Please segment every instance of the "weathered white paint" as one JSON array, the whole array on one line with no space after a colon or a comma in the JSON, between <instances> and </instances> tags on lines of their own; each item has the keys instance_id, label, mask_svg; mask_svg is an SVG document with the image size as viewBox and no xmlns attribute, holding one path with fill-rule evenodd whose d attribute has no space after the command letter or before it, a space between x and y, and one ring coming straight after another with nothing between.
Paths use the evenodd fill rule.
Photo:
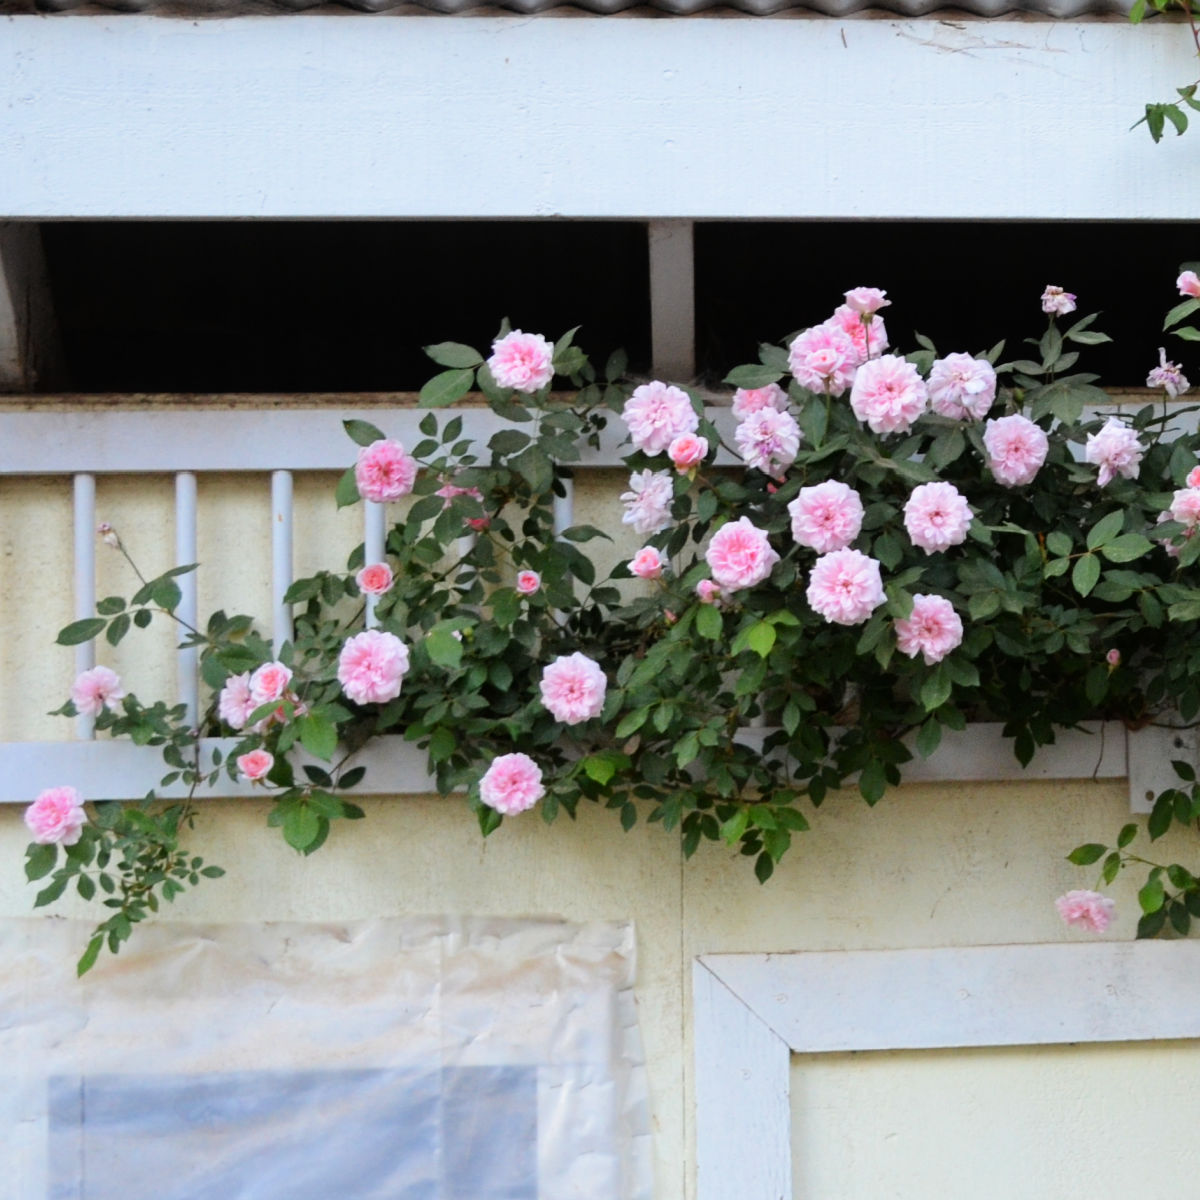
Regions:
<instances>
[{"instance_id":1,"label":"weathered white paint","mask_svg":"<svg viewBox=\"0 0 1200 1200\"><path fill-rule=\"evenodd\" d=\"M271 478L272 563L273 631L274 645L277 649L292 637L292 618L290 605L283 600L293 581L293 477L289 470L273 470Z\"/></svg>"},{"instance_id":2,"label":"weathered white paint","mask_svg":"<svg viewBox=\"0 0 1200 1200\"><path fill-rule=\"evenodd\" d=\"M86 619L95 616L96 592L95 572L96 518L96 490L95 477L87 473L78 473L73 480L74 620ZM74 652L76 674L89 670L95 665L95 641L88 641L76 645ZM89 739L93 733L93 717L80 713L75 720L76 736Z\"/></svg>"},{"instance_id":3,"label":"weathered white paint","mask_svg":"<svg viewBox=\"0 0 1200 1200\"><path fill-rule=\"evenodd\" d=\"M661 378L689 382L695 374L695 288L693 222L679 220L651 221L648 229L653 372Z\"/></svg>"},{"instance_id":4,"label":"weathered white paint","mask_svg":"<svg viewBox=\"0 0 1200 1200\"><path fill-rule=\"evenodd\" d=\"M1137 942L1072 945L1019 945L880 951L706 955L693 965L693 988L698 1200L788 1200L791 1196L790 1053L1154 1040L1200 1037L1200 943Z\"/></svg>"},{"instance_id":5,"label":"weathered white paint","mask_svg":"<svg viewBox=\"0 0 1200 1200\"><path fill-rule=\"evenodd\" d=\"M0 223L0 392L29 390L50 385L60 371L61 348L42 248L40 231L35 224Z\"/></svg>"},{"instance_id":6,"label":"weathered white paint","mask_svg":"<svg viewBox=\"0 0 1200 1200\"><path fill-rule=\"evenodd\" d=\"M1145 104L1195 75L1187 32L1166 22L1136 28L1114 21L819 19L362 18L299 16L197 21L126 15L65 19L20 14L0 23L0 161L17 166L0 176L0 214L16 217L661 217L1177 219L1179 174L1195 165L1198 149L1191 137L1154 146L1143 130L1129 131Z\"/></svg>"},{"instance_id":7,"label":"weathered white paint","mask_svg":"<svg viewBox=\"0 0 1200 1200\"><path fill-rule=\"evenodd\" d=\"M1158 795L1167 790L1181 786L1181 781L1171 764L1175 759L1200 767L1200 738L1195 728L1176 729L1150 726L1139 730L1128 738L1128 768L1131 809L1134 813L1150 813Z\"/></svg>"},{"instance_id":8,"label":"weathered white paint","mask_svg":"<svg viewBox=\"0 0 1200 1200\"><path fill-rule=\"evenodd\" d=\"M195 564L198 560L197 540L198 502L197 479L195 473L186 471L176 474L175 492L176 566ZM198 649L194 646L181 646L177 652L177 680L179 701L185 705L189 723L194 725L200 712L200 683ZM175 612L181 623L194 629L199 629L199 611L196 572L192 571L175 578L182 595ZM185 636L182 628L179 636Z\"/></svg>"}]
</instances>

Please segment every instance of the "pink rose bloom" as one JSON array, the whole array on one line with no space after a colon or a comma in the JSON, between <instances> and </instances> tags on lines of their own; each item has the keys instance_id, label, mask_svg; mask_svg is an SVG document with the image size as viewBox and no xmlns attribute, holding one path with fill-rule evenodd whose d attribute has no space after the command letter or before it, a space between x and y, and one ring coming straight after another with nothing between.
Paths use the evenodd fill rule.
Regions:
<instances>
[{"instance_id":1,"label":"pink rose bloom","mask_svg":"<svg viewBox=\"0 0 1200 1200\"><path fill-rule=\"evenodd\" d=\"M786 393L776 382L760 388L752 389L739 388L735 391L732 402L732 413L740 421L767 408L783 411L787 408L788 398Z\"/></svg>"},{"instance_id":2,"label":"pink rose bloom","mask_svg":"<svg viewBox=\"0 0 1200 1200\"><path fill-rule=\"evenodd\" d=\"M1085 458L1088 463L1099 466L1098 485L1103 488L1117 475L1131 479L1137 476L1144 449L1138 439L1137 433L1117 418L1110 416L1100 431L1088 436L1085 449Z\"/></svg>"},{"instance_id":3,"label":"pink rose bloom","mask_svg":"<svg viewBox=\"0 0 1200 1200\"><path fill-rule=\"evenodd\" d=\"M1200 487L1200 466L1196 466L1190 470L1186 478L1186 483L1189 488L1195 488Z\"/></svg>"},{"instance_id":4,"label":"pink rose bloom","mask_svg":"<svg viewBox=\"0 0 1200 1200\"><path fill-rule=\"evenodd\" d=\"M1055 905L1060 916L1068 925L1076 925L1093 932L1103 933L1111 923L1115 907L1113 900L1094 891L1086 890L1073 890L1055 900Z\"/></svg>"},{"instance_id":5,"label":"pink rose bloom","mask_svg":"<svg viewBox=\"0 0 1200 1200\"><path fill-rule=\"evenodd\" d=\"M1186 270L1179 275L1176 282L1180 295L1196 298L1200 298L1200 278L1194 270Z\"/></svg>"},{"instance_id":6,"label":"pink rose bloom","mask_svg":"<svg viewBox=\"0 0 1200 1200\"><path fill-rule=\"evenodd\" d=\"M360 591L365 595L380 596L384 594L392 588L394 583L394 575L389 565L385 563L366 565L358 572L355 578Z\"/></svg>"},{"instance_id":7,"label":"pink rose bloom","mask_svg":"<svg viewBox=\"0 0 1200 1200\"><path fill-rule=\"evenodd\" d=\"M934 665L961 644L963 636L962 621L949 600L937 595L914 594L913 608L909 618L895 621L898 648L911 659L921 652L925 665Z\"/></svg>"},{"instance_id":8,"label":"pink rose bloom","mask_svg":"<svg viewBox=\"0 0 1200 1200\"><path fill-rule=\"evenodd\" d=\"M1175 491L1169 510L1170 518L1190 528L1194 528L1200 524L1200 487L1190 487Z\"/></svg>"},{"instance_id":9,"label":"pink rose bloom","mask_svg":"<svg viewBox=\"0 0 1200 1200\"><path fill-rule=\"evenodd\" d=\"M833 315L825 324L840 330L849 337L855 348L857 363L860 364L879 354L889 346L886 328L883 319L877 316L868 319L845 303L836 309Z\"/></svg>"},{"instance_id":10,"label":"pink rose bloom","mask_svg":"<svg viewBox=\"0 0 1200 1200\"><path fill-rule=\"evenodd\" d=\"M680 435L671 441L667 453L678 472L685 472L697 466L705 460L709 449L709 443L705 437L690 433Z\"/></svg>"},{"instance_id":11,"label":"pink rose bloom","mask_svg":"<svg viewBox=\"0 0 1200 1200\"><path fill-rule=\"evenodd\" d=\"M1160 348L1160 365L1151 370L1146 381L1147 386L1165 390L1170 397L1176 398L1190 390L1190 383L1182 373L1180 365L1166 360L1164 348Z\"/></svg>"},{"instance_id":12,"label":"pink rose bloom","mask_svg":"<svg viewBox=\"0 0 1200 1200\"><path fill-rule=\"evenodd\" d=\"M904 519L905 527L913 544L928 554L963 543L973 516L966 500L952 483L938 481L920 485L914 489L904 507Z\"/></svg>"},{"instance_id":13,"label":"pink rose bloom","mask_svg":"<svg viewBox=\"0 0 1200 1200\"><path fill-rule=\"evenodd\" d=\"M250 694L250 672L245 672L238 675L229 677L221 691L218 703L218 713L222 721L235 730L243 729L250 714L257 706Z\"/></svg>"},{"instance_id":14,"label":"pink rose bloom","mask_svg":"<svg viewBox=\"0 0 1200 1200\"><path fill-rule=\"evenodd\" d=\"M828 622L844 625L863 623L886 600L881 579L879 562L857 550L847 548L823 555L814 564L806 594L810 606Z\"/></svg>"},{"instance_id":15,"label":"pink rose bloom","mask_svg":"<svg viewBox=\"0 0 1200 1200\"><path fill-rule=\"evenodd\" d=\"M110 522L101 522L97 527L96 533L104 543L112 548L118 548L120 544L119 538Z\"/></svg>"},{"instance_id":16,"label":"pink rose bloom","mask_svg":"<svg viewBox=\"0 0 1200 1200\"><path fill-rule=\"evenodd\" d=\"M717 602L721 593L720 587L710 579L701 579L696 585L695 592L699 602L705 604L713 604Z\"/></svg>"},{"instance_id":17,"label":"pink rose bloom","mask_svg":"<svg viewBox=\"0 0 1200 1200\"><path fill-rule=\"evenodd\" d=\"M407 454L402 444L390 439L380 439L359 450L355 466L355 480L360 496L367 500L379 503L396 500L412 492L418 469L417 461Z\"/></svg>"},{"instance_id":18,"label":"pink rose bloom","mask_svg":"<svg viewBox=\"0 0 1200 1200\"><path fill-rule=\"evenodd\" d=\"M863 363L856 373L850 396L850 403L856 417L877 433L907 432L926 408L928 397L926 386L915 367L899 356L888 355Z\"/></svg>"},{"instance_id":19,"label":"pink rose bloom","mask_svg":"<svg viewBox=\"0 0 1200 1200\"><path fill-rule=\"evenodd\" d=\"M282 699L292 678L292 671L281 662L275 661L264 664L256 669L249 679L249 693L255 707L274 701Z\"/></svg>"},{"instance_id":20,"label":"pink rose bloom","mask_svg":"<svg viewBox=\"0 0 1200 1200\"><path fill-rule=\"evenodd\" d=\"M68 786L59 786L42 791L24 812L24 821L31 832L35 843L40 844L74 845L80 840L81 830L87 819L83 807L83 799L75 788Z\"/></svg>"},{"instance_id":21,"label":"pink rose bloom","mask_svg":"<svg viewBox=\"0 0 1200 1200\"><path fill-rule=\"evenodd\" d=\"M1118 648L1112 648L1106 652L1106 661L1110 668L1115 668L1120 665L1121 659L1121 654Z\"/></svg>"},{"instance_id":22,"label":"pink rose bloom","mask_svg":"<svg viewBox=\"0 0 1200 1200\"><path fill-rule=\"evenodd\" d=\"M788 504L788 511L792 520L792 533L797 543L825 554L846 548L860 533L864 512L862 501L857 492L842 482L829 480L811 487L802 487L797 497Z\"/></svg>"},{"instance_id":23,"label":"pink rose bloom","mask_svg":"<svg viewBox=\"0 0 1200 1200\"><path fill-rule=\"evenodd\" d=\"M488 368L499 386L530 394L539 391L553 379L553 345L540 335L524 333L517 328L493 343L491 356L487 361Z\"/></svg>"},{"instance_id":24,"label":"pink rose bloom","mask_svg":"<svg viewBox=\"0 0 1200 1200\"><path fill-rule=\"evenodd\" d=\"M125 694L119 676L108 667L98 666L79 674L71 687L71 699L77 711L82 715L96 717L106 707L112 711L117 711Z\"/></svg>"},{"instance_id":25,"label":"pink rose bloom","mask_svg":"<svg viewBox=\"0 0 1200 1200\"><path fill-rule=\"evenodd\" d=\"M1004 486L1011 487L1031 483L1043 464L1049 449L1048 438L1042 429L1024 416L1017 414L987 421L983 440L989 456L989 467L997 481Z\"/></svg>"},{"instance_id":26,"label":"pink rose bloom","mask_svg":"<svg viewBox=\"0 0 1200 1200\"><path fill-rule=\"evenodd\" d=\"M779 556L770 545L766 533L753 525L748 518L744 517L721 527L712 537L705 556L716 584L725 591L734 591L754 586L765 580L779 561Z\"/></svg>"},{"instance_id":27,"label":"pink rose bloom","mask_svg":"<svg viewBox=\"0 0 1200 1200\"><path fill-rule=\"evenodd\" d=\"M516 590L519 594L527 596L535 593L540 589L541 583L540 575L536 572L531 570L523 570L517 573L516 584Z\"/></svg>"},{"instance_id":28,"label":"pink rose bloom","mask_svg":"<svg viewBox=\"0 0 1200 1200\"><path fill-rule=\"evenodd\" d=\"M395 699L400 693L403 678L409 667L409 654L406 645L397 637L390 633L372 629L349 638L339 654L337 677L346 696L356 704L382 703Z\"/></svg>"},{"instance_id":29,"label":"pink rose bloom","mask_svg":"<svg viewBox=\"0 0 1200 1200\"><path fill-rule=\"evenodd\" d=\"M676 438L684 434L695 433L700 422L687 394L680 389L657 380L635 389L621 413L627 425L635 448L653 456L665 451Z\"/></svg>"},{"instance_id":30,"label":"pink rose bloom","mask_svg":"<svg viewBox=\"0 0 1200 1200\"><path fill-rule=\"evenodd\" d=\"M535 760L520 752L495 757L480 781L479 790L482 803L506 816L519 814L533 807L545 794L541 771Z\"/></svg>"},{"instance_id":31,"label":"pink rose bloom","mask_svg":"<svg viewBox=\"0 0 1200 1200\"><path fill-rule=\"evenodd\" d=\"M1042 311L1049 315L1066 315L1076 310L1076 296L1055 285L1047 285L1041 297L1041 303Z\"/></svg>"},{"instance_id":32,"label":"pink rose bloom","mask_svg":"<svg viewBox=\"0 0 1200 1200\"><path fill-rule=\"evenodd\" d=\"M747 465L768 475L779 477L794 461L799 449L801 434L798 424L789 413L767 408L748 417L737 426L735 438L739 451Z\"/></svg>"},{"instance_id":33,"label":"pink rose bloom","mask_svg":"<svg viewBox=\"0 0 1200 1200\"><path fill-rule=\"evenodd\" d=\"M654 547L646 546L637 552L629 564L629 569L632 574L640 578L648 580L658 579L662 577L666 561L660 551Z\"/></svg>"},{"instance_id":34,"label":"pink rose bloom","mask_svg":"<svg viewBox=\"0 0 1200 1200\"><path fill-rule=\"evenodd\" d=\"M236 764L243 777L251 781L256 781L264 778L274 765L274 756L264 749L259 748L237 757Z\"/></svg>"},{"instance_id":35,"label":"pink rose bloom","mask_svg":"<svg viewBox=\"0 0 1200 1200\"><path fill-rule=\"evenodd\" d=\"M891 305L891 301L886 299L886 291L870 287L858 287L844 293L847 307L862 315L870 316L877 312L880 308Z\"/></svg>"},{"instance_id":36,"label":"pink rose bloom","mask_svg":"<svg viewBox=\"0 0 1200 1200\"><path fill-rule=\"evenodd\" d=\"M1164 539L1161 544L1169 558L1177 559L1180 555L1182 547L1175 544L1173 539ZM1169 520L1175 519L1171 512L1160 512L1155 524L1161 524ZM1196 526L1192 525L1183 531L1179 536L1188 541L1194 535ZM1198 519L1200 519L1200 499L1198 499ZM1176 492L1176 497L1180 496L1181 492ZM1200 494L1200 488L1197 493Z\"/></svg>"},{"instance_id":37,"label":"pink rose bloom","mask_svg":"<svg viewBox=\"0 0 1200 1200\"><path fill-rule=\"evenodd\" d=\"M806 330L793 340L789 348L789 369L798 383L811 391L839 397L852 384L859 359L853 340L839 327L826 323Z\"/></svg>"},{"instance_id":38,"label":"pink rose bloom","mask_svg":"<svg viewBox=\"0 0 1200 1200\"><path fill-rule=\"evenodd\" d=\"M557 721L573 725L598 717L604 706L607 682L604 672L596 662L578 651L568 656L560 656L544 668L540 683L540 690L543 704Z\"/></svg>"},{"instance_id":39,"label":"pink rose bloom","mask_svg":"<svg viewBox=\"0 0 1200 1200\"><path fill-rule=\"evenodd\" d=\"M964 353L954 353L934 362L929 376L928 387L932 409L938 414L956 420L983 420L995 400L997 384L994 368L986 359L976 359Z\"/></svg>"},{"instance_id":40,"label":"pink rose bloom","mask_svg":"<svg viewBox=\"0 0 1200 1200\"><path fill-rule=\"evenodd\" d=\"M671 524L670 510L673 499L673 483L671 475L666 472L655 472L648 469L630 474L630 490L619 497L625 506L622 523L631 525L636 532L647 537L666 528Z\"/></svg>"}]
</instances>

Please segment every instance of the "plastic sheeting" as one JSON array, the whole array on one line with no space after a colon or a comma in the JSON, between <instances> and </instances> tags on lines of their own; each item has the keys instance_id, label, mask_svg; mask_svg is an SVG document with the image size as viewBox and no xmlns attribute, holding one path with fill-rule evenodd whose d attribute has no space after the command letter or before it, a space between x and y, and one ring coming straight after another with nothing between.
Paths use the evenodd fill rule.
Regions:
<instances>
[{"instance_id":1,"label":"plastic sheeting","mask_svg":"<svg viewBox=\"0 0 1200 1200\"><path fill-rule=\"evenodd\" d=\"M104 959L80 982L72 967L90 929L82 923L48 920L0 921L0 1194L19 1200L589 1200L649 1200L652 1192L649 1116L643 1057L633 998L634 940L631 925L430 917L337 924L147 925L117 957Z\"/></svg>"}]
</instances>

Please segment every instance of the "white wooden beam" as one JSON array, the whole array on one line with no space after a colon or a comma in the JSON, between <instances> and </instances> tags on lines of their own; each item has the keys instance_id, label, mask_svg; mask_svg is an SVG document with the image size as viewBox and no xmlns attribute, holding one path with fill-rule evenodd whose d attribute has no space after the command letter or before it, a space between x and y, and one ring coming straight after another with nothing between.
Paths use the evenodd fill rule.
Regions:
<instances>
[{"instance_id":1,"label":"white wooden beam","mask_svg":"<svg viewBox=\"0 0 1200 1200\"><path fill-rule=\"evenodd\" d=\"M657 377L686 383L695 376L695 299L693 222L685 220L650 221L648 231L651 303L652 371Z\"/></svg>"},{"instance_id":2,"label":"white wooden beam","mask_svg":"<svg viewBox=\"0 0 1200 1200\"><path fill-rule=\"evenodd\" d=\"M0 392L32 391L52 385L61 378L61 350L43 254L40 230L34 223L0 222Z\"/></svg>"}]
</instances>

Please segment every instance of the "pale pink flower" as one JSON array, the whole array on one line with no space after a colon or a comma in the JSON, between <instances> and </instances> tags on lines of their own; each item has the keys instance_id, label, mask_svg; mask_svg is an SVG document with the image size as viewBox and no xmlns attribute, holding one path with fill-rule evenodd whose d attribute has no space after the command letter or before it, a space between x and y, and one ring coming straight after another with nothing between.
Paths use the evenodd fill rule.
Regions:
<instances>
[{"instance_id":1,"label":"pale pink flower","mask_svg":"<svg viewBox=\"0 0 1200 1200\"><path fill-rule=\"evenodd\" d=\"M680 389L657 380L637 387L624 406L622 417L629 428L631 440L636 448L652 456L667 450L673 440L684 434L695 433L699 424L699 419L687 394Z\"/></svg>"},{"instance_id":2,"label":"pale pink flower","mask_svg":"<svg viewBox=\"0 0 1200 1200\"><path fill-rule=\"evenodd\" d=\"M671 522L670 510L673 499L673 483L671 475L666 472L655 472L648 469L631 474L629 485L630 490L619 497L625 506L622 523L631 525L636 532L644 536L652 535L666 528Z\"/></svg>"},{"instance_id":3,"label":"pale pink flower","mask_svg":"<svg viewBox=\"0 0 1200 1200\"><path fill-rule=\"evenodd\" d=\"M273 661L262 665L254 671L249 680L249 693L255 707L282 699L292 678L292 672L283 662Z\"/></svg>"},{"instance_id":4,"label":"pale pink flower","mask_svg":"<svg viewBox=\"0 0 1200 1200\"><path fill-rule=\"evenodd\" d=\"M934 362L929 376L928 385L931 406L936 413L955 420L983 420L995 400L997 385L995 372L991 363L985 359L976 359L965 353L953 353Z\"/></svg>"},{"instance_id":5,"label":"pale pink flower","mask_svg":"<svg viewBox=\"0 0 1200 1200\"><path fill-rule=\"evenodd\" d=\"M494 759L480 781L479 790L482 803L506 816L519 814L533 807L545 794L541 770L535 761L526 754L518 752L499 756Z\"/></svg>"},{"instance_id":6,"label":"pale pink flower","mask_svg":"<svg viewBox=\"0 0 1200 1200\"><path fill-rule=\"evenodd\" d=\"M1116 475L1131 479L1137 476L1144 449L1140 443L1136 432L1117 418L1110 416L1099 432L1088 435L1085 448L1085 458L1088 463L1099 466L1097 485L1104 488Z\"/></svg>"},{"instance_id":7,"label":"pale pink flower","mask_svg":"<svg viewBox=\"0 0 1200 1200\"><path fill-rule=\"evenodd\" d=\"M389 565L385 563L378 563L365 566L355 575L356 583L363 595L380 596L391 590L394 584L394 575Z\"/></svg>"},{"instance_id":8,"label":"pale pink flower","mask_svg":"<svg viewBox=\"0 0 1200 1200\"><path fill-rule=\"evenodd\" d=\"M98 666L79 674L71 687L71 699L77 711L84 716L97 717L105 707L116 712L120 707L120 702L126 695L118 675L108 667Z\"/></svg>"},{"instance_id":9,"label":"pale pink flower","mask_svg":"<svg viewBox=\"0 0 1200 1200\"><path fill-rule=\"evenodd\" d=\"M237 757L236 764L243 777L251 781L256 781L264 778L274 766L274 756L264 749L259 748Z\"/></svg>"},{"instance_id":10,"label":"pale pink flower","mask_svg":"<svg viewBox=\"0 0 1200 1200\"><path fill-rule=\"evenodd\" d=\"M886 299L886 291L871 287L858 287L844 293L847 306L857 313L869 316L875 314L881 307L891 306L891 301Z\"/></svg>"},{"instance_id":11,"label":"pale pink flower","mask_svg":"<svg viewBox=\"0 0 1200 1200\"><path fill-rule=\"evenodd\" d=\"M716 584L725 591L734 591L754 586L765 580L779 561L779 556L770 545L766 533L754 526L748 518L744 517L721 527L712 537L705 556Z\"/></svg>"},{"instance_id":12,"label":"pale pink flower","mask_svg":"<svg viewBox=\"0 0 1200 1200\"><path fill-rule=\"evenodd\" d=\"M1066 924L1079 926L1092 932L1101 933L1107 929L1113 917L1115 905L1113 900L1099 893L1089 890L1073 890L1055 900L1055 906L1060 916Z\"/></svg>"},{"instance_id":13,"label":"pale pink flower","mask_svg":"<svg viewBox=\"0 0 1200 1200\"><path fill-rule=\"evenodd\" d=\"M1047 285L1041 297L1041 303L1042 311L1049 315L1067 315L1076 310L1076 296L1055 285Z\"/></svg>"},{"instance_id":14,"label":"pale pink flower","mask_svg":"<svg viewBox=\"0 0 1200 1200\"><path fill-rule=\"evenodd\" d=\"M829 553L817 559L812 570L806 596L811 607L828 622L844 625L858 624L866 620L874 610L886 601L878 561L856 550L847 548Z\"/></svg>"},{"instance_id":15,"label":"pale pink flower","mask_svg":"<svg viewBox=\"0 0 1200 1200\"><path fill-rule=\"evenodd\" d=\"M705 437L690 433L677 436L669 445L667 453L677 471L686 472L698 466L705 460L709 449L709 443Z\"/></svg>"},{"instance_id":16,"label":"pale pink flower","mask_svg":"<svg viewBox=\"0 0 1200 1200\"><path fill-rule=\"evenodd\" d=\"M859 359L854 342L840 327L827 323L807 329L793 340L789 348L789 369L798 383L811 391L839 396L852 384Z\"/></svg>"},{"instance_id":17,"label":"pale pink flower","mask_svg":"<svg viewBox=\"0 0 1200 1200\"><path fill-rule=\"evenodd\" d=\"M799 449L801 434L797 422L789 413L766 408L742 421L736 428L735 439L740 452L747 466L778 478L794 461Z\"/></svg>"},{"instance_id":18,"label":"pale pink flower","mask_svg":"<svg viewBox=\"0 0 1200 1200\"><path fill-rule=\"evenodd\" d=\"M392 633L371 629L349 638L339 654L337 676L346 696L356 704L383 703L394 699L399 695L404 676L409 667L409 653L404 643Z\"/></svg>"},{"instance_id":19,"label":"pale pink flower","mask_svg":"<svg viewBox=\"0 0 1200 1200\"><path fill-rule=\"evenodd\" d=\"M355 466L355 480L360 496L367 500L380 503L396 500L412 492L419 465L405 450L402 444L391 439L380 439L359 450Z\"/></svg>"},{"instance_id":20,"label":"pale pink flower","mask_svg":"<svg viewBox=\"0 0 1200 1200\"><path fill-rule=\"evenodd\" d=\"M709 579L702 579L696 584L695 592L699 602L705 604L713 604L717 602L721 593L720 587L713 581Z\"/></svg>"},{"instance_id":21,"label":"pale pink flower","mask_svg":"<svg viewBox=\"0 0 1200 1200\"><path fill-rule=\"evenodd\" d=\"M775 382L762 387L753 389L738 388L734 393L732 401L732 414L740 421L768 407L782 412L787 409L788 399L786 392Z\"/></svg>"},{"instance_id":22,"label":"pale pink flower","mask_svg":"<svg viewBox=\"0 0 1200 1200\"><path fill-rule=\"evenodd\" d=\"M516 579L516 590L519 594L527 596L535 593L541 588L541 579L539 574L532 570L523 570L518 572Z\"/></svg>"},{"instance_id":23,"label":"pale pink flower","mask_svg":"<svg viewBox=\"0 0 1200 1200\"><path fill-rule=\"evenodd\" d=\"M1186 270L1179 275L1176 282L1180 295L1196 298L1200 298L1200 278L1194 270Z\"/></svg>"},{"instance_id":24,"label":"pale pink flower","mask_svg":"<svg viewBox=\"0 0 1200 1200\"><path fill-rule=\"evenodd\" d=\"M1049 449L1048 437L1041 428L1024 416L1016 414L988 420L983 439L989 456L989 467L997 481L1004 486L1011 487L1031 483L1043 464Z\"/></svg>"},{"instance_id":25,"label":"pale pink flower","mask_svg":"<svg viewBox=\"0 0 1200 1200\"><path fill-rule=\"evenodd\" d=\"M596 662L579 651L567 656L560 656L544 668L540 682L540 691L543 704L556 720L572 726L597 717L603 712L607 682L604 672Z\"/></svg>"},{"instance_id":26,"label":"pale pink flower","mask_svg":"<svg viewBox=\"0 0 1200 1200\"><path fill-rule=\"evenodd\" d=\"M960 645L963 637L963 627L961 619L950 601L938 595L914 594L912 612L908 618L895 620L895 629L899 651L912 658L921 653L926 666L935 664Z\"/></svg>"},{"instance_id":27,"label":"pale pink flower","mask_svg":"<svg viewBox=\"0 0 1200 1200\"><path fill-rule=\"evenodd\" d=\"M24 812L25 823L33 835L33 841L38 844L74 845L80 840L82 828L87 819L83 807L82 795L73 787L59 786L42 791Z\"/></svg>"},{"instance_id":28,"label":"pale pink flower","mask_svg":"<svg viewBox=\"0 0 1200 1200\"><path fill-rule=\"evenodd\" d=\"M838 307L825 324L840 330L848 336L854 345L857 362L861 364L888 348L889 343L885 323L881 317L875 316L868 319L845 303Z\"/></svg>"},{"instance_id":29,"label":"pale pink flower","mask_svg":"<svg viewBox=\"0 0 1200 1200\"><path fill-rule=\"evenodd\" d=\"M904 525L913 544L929 554L964 542L973 516L966 500L952 483L937 481L918 485L912 492L904 508Z\"/></svg>"},{"instance_id":30,"label":"pale pink flower","mask_svg":"<svg viewBox=\"0 0 1200 1200\"><path fill-rule=\"evenodd\" d=\"M856 491L840 481L830 480L810 487L802 487L796 497L788 505L793 536L798 544L815 549L820 555L845 548L857 537L861 529L864 511L860 496Z\"/></svg>"},{"instance_id":31,"label":"pale pink flower","mask_svg":"<svg viewBox=\"0 0 1200 1200\"><path fill-rule=\"evenodd\" d=\"M1180 523L1191 529L1200 525L1200 487L1189 487L1175 491L1169 510L1171 519Z\"/></svg>"},{"instance_id":32,"label":"pale pink flower","mask_svg":"<svg viewBox=\"0 0 1200 1200\"><path fill-rule=\"evenodd\" d=\"M1176 398L1190 390L1190 383L1182 373L1180 365L1166 360L1164 348L1160 348L1160 365L1151 370L1146 381L1148 387L1161 388L1172 398Z\"/></svg>"},{"instance_id":33,"label":"pale pink flower","mask_svg":"<svg viewBox=\"0 0 1200 1200\"><path fill-rule=\"evenodd\" d=\"M875 433L907 432L926 408L928 396L926 386L915 366L898 356L886 355L863 363L856 373L850 396L850 404L856 417L867 424Z\"/></svg>"},{"instance_id":34,"label":"pale pink flower","mask_svg":"<svg viewBox=\"0 0 1200 1200\"><path fill-rule=\"evenodd\" d=\"M226 681L220 693L218 704L218 713L222 721L235 730L240 730L245 727L250 714L257 706L250 693L250 672L245 672L238 675L230 676Z\"/></svg>"},{"instance_id":35,"label":"pale pink flower","mask_svg":"<svg viewBox=\"0 0 1200 1200\"><path fill-rule=\"evenodd\" d=\"M1115 668L1121 664L1121 654L1119 649L1115 648L1110 648L1105 655L1106 661L1110 668Z\"/></svg>"},{"instance_id":36,"label":"pale pink flower","mask_svg":"<svg viewBox=\"0 0 1200 1200\"><path fill-rule=\"evenodd\" d=\"M1189 488L1195 488L1200 487L1200 466L1196 466L1191 469L1188 474L1185 482Z\"/></svg>"},{"instance_id":37,"label":"pale pink flower","mask_svg":"<svg viewBox=\"0 0 1200 1200\"><path fill-rule=\"evenodd\" d=\"M497 384L502 388L510 388L523 393L532 394L547 385L553 378L553 345L541 335L524 333L518 329L493 342L491 355L486 363Z\"/></svg>"},{"instance_id":38,"label":"pale pink flower","mask_svg":"<svg viewBox=\"0 0 1200 1200\"><path fill-rule=\"evenodd\" d=\"M97 534L104 543L112 548L118 548L120 544L119 538L110 522L101 522L97 527Z\"/></svg>"},{"instance_id":39,"label":"pale pink flower","mask_svg":"<svg viewBox=\"0 0 1200 1200\"><path fill-rule=\"evenodd\" d=\"M630 562L629 567L630 572L637 577L648 580L661 579L666 564L666 560L660 551L654 547L646 546L639 550Z\"/></svg>"},{"instance_id":40,"label":"pale pink flower","mask_svg":"<svg viewBox=\"0 0 1200 1200\"><path fill-rule=\"evenodd\" d=\"M1176 559L1180 556L1182 547L1175 544L1174 539L1164 539L1161 544L1169 558ZM1180 534L1175 536L1182 537L1185 541L1190 540L1196 531L1196 525L1191 525ZM1175 519L1170 511L1159 513L1155 524L1161 524L1167 521ZM1200 489L1195 489L1199 495L1200 497ZM1180 492L1175 493L1176 497L1180 496Z\"/></svg>"}]
</instances>

